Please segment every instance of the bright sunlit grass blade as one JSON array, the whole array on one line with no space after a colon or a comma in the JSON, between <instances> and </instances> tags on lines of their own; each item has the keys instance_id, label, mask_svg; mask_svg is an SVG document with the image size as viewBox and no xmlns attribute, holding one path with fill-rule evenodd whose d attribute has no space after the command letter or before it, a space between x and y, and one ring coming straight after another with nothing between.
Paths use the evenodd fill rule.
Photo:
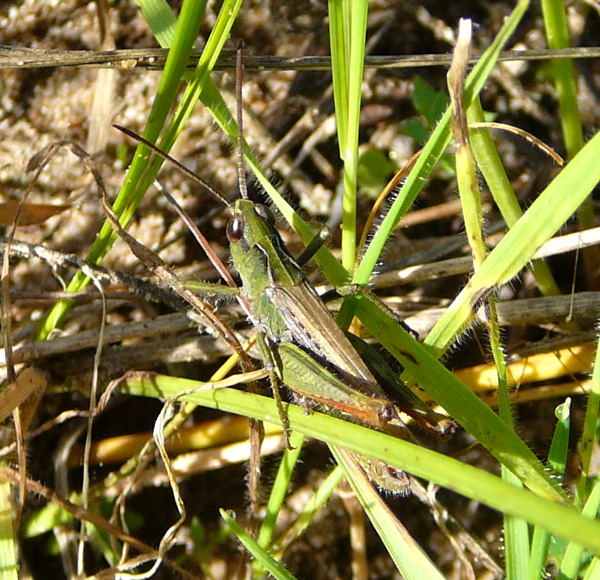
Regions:
<instances>
[{"instance_id":1,"label":"bright sunlit grass blade","mask_svg":"<svg viewBox=\"0 0 600 580\"><path fill-rule=\"evenodd\" d=\"M571 59L553 59L551 62L555 89L558 97L561 125L565 147L568 159L572 159L583 146L584 142L583 130L577 96L578 92L577 71ZM542 0L541 5L548 46L551 49L569 49L571 45L567 12L567 7L562 0ZM577 213L579 227L583 230L595 227L595 210L593 200L588 198L581 205ZM597 280L596 267L597 262L600 258L600 253L596 247L584 249L583 255L585 270L591 284L596 285L593 280Z\"/></svg>"},{"instance_id":2,"label":"bright sunlit grass blade","mask_svg":"<svg viewBox=\"0 0 600 580\"><path fill-rule=\"evenodd\" d=\"M506 223L510 228L520 218L523 213L489 131L484 129L470 131L471 144L477 161L478 168L484 178L492 196ZM546 263L540 260L533 262L531 266L532 272L541 293L546 296L557 295L561 293ZM472 103L467 113L470 123L483 122L484 118L480 101L477 97Z\"/></svg>"},{"instance_id":3,"label":"bright sunlit grass blade","mask_svg":"<svg viewBox=\"0 0 600 580\"><path fill-rule=\"evenodd\" d=\"M358 284L367 284L370 277L380 257L384 247L398 221L409 209L424 186L431 172L448 146L450 139L450 124L451 112L449 108L444 114L423 149L420 156L401 189L395 201L371 241L362 259L353 281ZM467 78L465 85L464 103L468 107L473 97L477 95L484 85L497 61L499 54L520 21L529 4L528 0L520 0L512 13L506 19L501 29L492 43L484 53Z\"/></svg>"},{"instance_id":4,"label":"bright sunlit grass blade","mask_svg":"<svg viewBox=\"0 0 600 580\"><path fill-rule=\"evenodd\" d=\"M144 19L152 31L160 46L164 48L168 48L174 45L175 31L177 23L177 19L173 11L165 0L135 0L138 6Z\"/></svg>"},{"instance_id":5,"label":"bright sunlit grass blade","mask_svg":"<svg viewBox=\"0 0 600 580\"><path fill-rule=\"evenodd\" d=\"M400 361L408 374L441 405L445 408L449 415L467 430L503 464L513 472L526 485L537 493L557 500L561 500L561 495L549 478L544 467L535 455L505 422L474 394L430 353L427 348L417 342L395 321L389 318L378 306L366 299L361 299L358 305L358 313L371 333L377 332L383 346Z\"/></svg>"},{"instance_id":6,"label":"bright sunlit grass blade","mask_svg":"<svg viewBox=\"0 0 600 580\"><path fill-rule=\"evenodd\" d=\"M466 112L463 103L463 88L471 42L472 27L470 20L461 19L452 64L448 73L448 85L452 106L452 132L456 146L455 159L456 175L466 233L473 259L474 271L478 269L485 259L487 253L483 233L483 218L481 204L481 194L476 173L475 160L470 142ZM504 525L505 567L508 580L516 580L526 575L529 550L529 541L527 523L521 518L503 513ZM487 323L490 348L496 366L498 378L498 392L500 400L500 417L504 422L508 430L514 431L506 371L506 363L501 342L495 295L487 299L488 312ZM503 464L501 470L503 480L517 487L522 487L521 481Z\"/></svg>"},{"instance_id":7,"label":"bright sunlit grass blade","mask_svg":"<svg viewBox=\"0 0 600 580\"><path fill-rule=\"evenodd\" d=\"M342 263L347 271L352 271L355 265L357 240L356 235L356 222L358 163L358 143L365 48L368 5L366 0L355 1L347 0L330 0L329 5L330 39L336 120L340 156L344 164L343 173L342 259Z\"/></svg>"},{"instance_id":8,"label":"bright sunlit grass blade","mask_svg":"<svg viewBox=\"0 0 600 580\"><path fill-rule=\"evenodd\" d=\"M349 66L350 60L349 47L349 29L350 22L345 14L351 2L336 0L330 0L328 4L330 49L331 53L332 66L333 91L336 114L336 129L341 154L343 159L342 144L346 143L348 126L349 96Z\"/></svg>"},{"instance_id":9,"label":"bright sunlit grass blade","mask_svg":"<svg viewBox=\"0 0 600 580\"><path fill-rule=\"evenodd\" d=\"M596 553L600 553L600 524L579 514L576 510L558 501L553 501L505 483L500 478L451 458L400 439L351 423L315 412L307 416L303 409L294 405L284 405L291 429L304 433L334 445L342 446L360 454L382 460L400 469L434 482L475 500L480 501L493 508L525 519L531 523L543 526L557 536L583 545ZM275 401L271 399L231 389L189 391L207 386L199 382L159 375L138 374L130 377L121 385L121 390L129 394L162 398L172 397L183 391L188 392L182 400L275 423L281 424Z\"/></svg>"},{"instance_id":10,"label":"bright sunlit grass blade","mask_svg":"<svg viewBox=\"0 0 600 580\"><path fill-rule=\"evenodd\" d=\"M571 399L567 398L564 403L557 406L555 413L557 421L550 448L548 456L548 464L558 478L562 480L565 472L567 459L569 450L570 425L571 417Z\"/></svg>"},{"instance_id":11,"label":"bright sunlit grass blade","mask_svg":"<svg viewBox=\"0 0 600 580\"><path fill-rule=\"evenodd\" d=\"M583 580L600 580L600 559L596 557L592 559L592 561L583 577Z\"/></svg>"},{"instance_id":12,"label":"bright sunlit grass blade","mask_svg":"<svg viewBox=\"0 0 600 580\"><path fill-rule=\"evenodd\" d=\"M570 578L576 578L579 572L581 560L584 553L584 546L575 541L571 541L567 547L562 561L560 567L561 577ZM591 518L597 518L600 507L600 481L596 481L591 493L582 511L582 515Z\"/></svg>"},{"instance_id":13,"label":"bright sunlit grass blade","mask_svg":"<svg viewBox=\"0 0 600 580\"><path fill-rule=\"evenodd\" d=\"M490 254L429 334L425 342L436 349L436 352L443 352L461 331L467 326L480 299L489 291L497 286L508 282L526 266L540 246L554 235L578 208L600 180L600 166L597 162L600 151L600 134L597 134L561 172L540 195Z\"/></svg>"},{"instance_id":14,"label":"bright sunlit grass blade","mask_svg":"<svg viewBox=\"0 0 600 580\"><path fill-rule=\"evenodd\" d=\"M147 124L142 136L149 141L155 142L163 128L168 114L173 104L191 52L195 43L198 29L204 14L205 2L195 2L188 0L183 5L165 67ZM159 145L167 153L182 130L223 47L241 5L241 0L226 0L223 5L198 63L193 81L188 87L172 121L167 128ZM150 157L145 146L139 145L121 190L118 195L113 208L123 226L128 223L164 161L161 157ZM115 237L111 227L106 223L101 230L88 255L88 262L99 263L114 243ZM45 339L64 317L70 308L72 301L64 300L58 303L45 318L38 333L38 339ZM79 271L68 286L69 291L81 291L89 282L88 278ZM167 41L170 35L162 35L161 40ZM173 19L165 18L167 26Z\"/></svg>"},{"instance_id":15,"label":"bright sunlit grass blade","mask_svg":"<svg viewBox=\"0 0 600 580\"><path fill-rule=\"evenodd\" d=\"M572 158L581 148L584 142L583 133L577 98L577 74L572 59L555 59L551 61L554 74L554 82L559 101L560 113L560 119L568 158ZM569 35L566 7L562 0L542 0L541 5L547 39L548 49L565 49L571 47Z\"/></svg>"}]
</instances>

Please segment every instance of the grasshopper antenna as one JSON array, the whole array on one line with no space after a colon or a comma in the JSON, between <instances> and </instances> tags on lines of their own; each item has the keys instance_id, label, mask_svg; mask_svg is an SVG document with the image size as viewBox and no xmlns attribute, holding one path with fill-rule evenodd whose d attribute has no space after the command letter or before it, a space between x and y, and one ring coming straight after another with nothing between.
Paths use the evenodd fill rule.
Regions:
<instances>
[{"instance_id":1,"label":"grasshopper antenna","mask_svg":"<svg viewBox=\"0 0 600 580\"><path fill-rule=\"evenodd\" d=\"M242 58L243 42L240 42L237 49L236 58L236 104L237 124L238 128L237 135L237 150L238 158L237 162L238 170L238 179L240 194L243 199L248 199L247 183L244 165L244 143L243 120L243 101L242 97L243 75L243 62Z\"/></svg>"},{"instance_id":2,"label":"grasshopper antenna","mask_svg":"<svg viewBox=\"0 0 600 580\"><path fill-rule=\"evenodd\" d=\"M188 168L179 161L167 153L132 130L118 124L113 124L114 128L120 131L128 136L138 143L142 144L164 159L169 161L184 173L188 177L203 187L203 188L229 208L231 204L225 197L208 184L194 172Z\"/></svg>"}]
</instances>

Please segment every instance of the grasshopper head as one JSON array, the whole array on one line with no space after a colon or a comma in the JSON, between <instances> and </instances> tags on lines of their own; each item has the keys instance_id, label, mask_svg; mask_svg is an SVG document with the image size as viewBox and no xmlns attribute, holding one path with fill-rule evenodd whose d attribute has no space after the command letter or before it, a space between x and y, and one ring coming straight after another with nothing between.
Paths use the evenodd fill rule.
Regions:
<instances>
[{"instance_id":1,"label":"grasshopper head","mask_svg":"<svg viewBox=\"0 0 600 580\"><path fill-rule=\"evenodd\" d=\"M255 203L246 199L240 199L234 203L232 210L232 216L227 226L226 234L230 244L235 245L244 239L249 246L253 246L266 237L278 237L275 228L275 219L273 214L269 208L262 204Z\"/></svg>"}]
</instances>

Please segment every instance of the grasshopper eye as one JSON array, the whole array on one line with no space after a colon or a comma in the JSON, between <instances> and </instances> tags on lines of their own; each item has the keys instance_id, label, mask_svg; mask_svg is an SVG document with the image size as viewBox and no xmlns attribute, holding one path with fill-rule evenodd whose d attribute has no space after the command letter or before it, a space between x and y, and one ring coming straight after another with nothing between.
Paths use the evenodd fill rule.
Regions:
<instances>
[{"instance_id":1,"label":"grasshopper eye","mask_svg":"<svg viewBox=\"0 0 600 580\"><path fill-rule=\"evenodd\" d=\"M231 219L227 225L226 232L227 238L230 243L237 243L242 239L244 230L244 220L242 215L236 213Z\"/></svg>"}]
</instances>

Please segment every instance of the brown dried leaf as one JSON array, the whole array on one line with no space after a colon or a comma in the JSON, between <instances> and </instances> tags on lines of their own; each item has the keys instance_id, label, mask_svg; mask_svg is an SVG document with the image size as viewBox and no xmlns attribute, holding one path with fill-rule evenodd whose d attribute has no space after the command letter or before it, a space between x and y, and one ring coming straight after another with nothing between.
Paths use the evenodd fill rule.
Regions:
<instances>
[{"instance_id":1,"label":"brown dried leaf","mask_svg":"<svg viewBox=\"0 0 600 580\"><path fill-rule=\"evenodd\" d=\"M27 367L21 371L17 377L16 381L12 384L0 394L0 421L2 421L18 407L25 403L28 407L32 402L36 407L40 396L45 391L47 384L47 379L45 373L34 367ZM28 416L33 413L28 413L27 409L23 409ZM27 400L31 398L31 401Z\"/></svg>"},{"instance_id":2,"label":"brown dried leaf","mask_svg":"<svg viewBox=\"0 0 600 580\"><path fill-rule=\"evenodd\" d=\"M33 225L42 223L49 218L71 208L71 205L61 205L29 203L25 203L22 207L18 225L22 226L29 225ZM11 201L0 203L0 225L9 225L13 223L22 202Z\"/></svg>"}]
</instances>

